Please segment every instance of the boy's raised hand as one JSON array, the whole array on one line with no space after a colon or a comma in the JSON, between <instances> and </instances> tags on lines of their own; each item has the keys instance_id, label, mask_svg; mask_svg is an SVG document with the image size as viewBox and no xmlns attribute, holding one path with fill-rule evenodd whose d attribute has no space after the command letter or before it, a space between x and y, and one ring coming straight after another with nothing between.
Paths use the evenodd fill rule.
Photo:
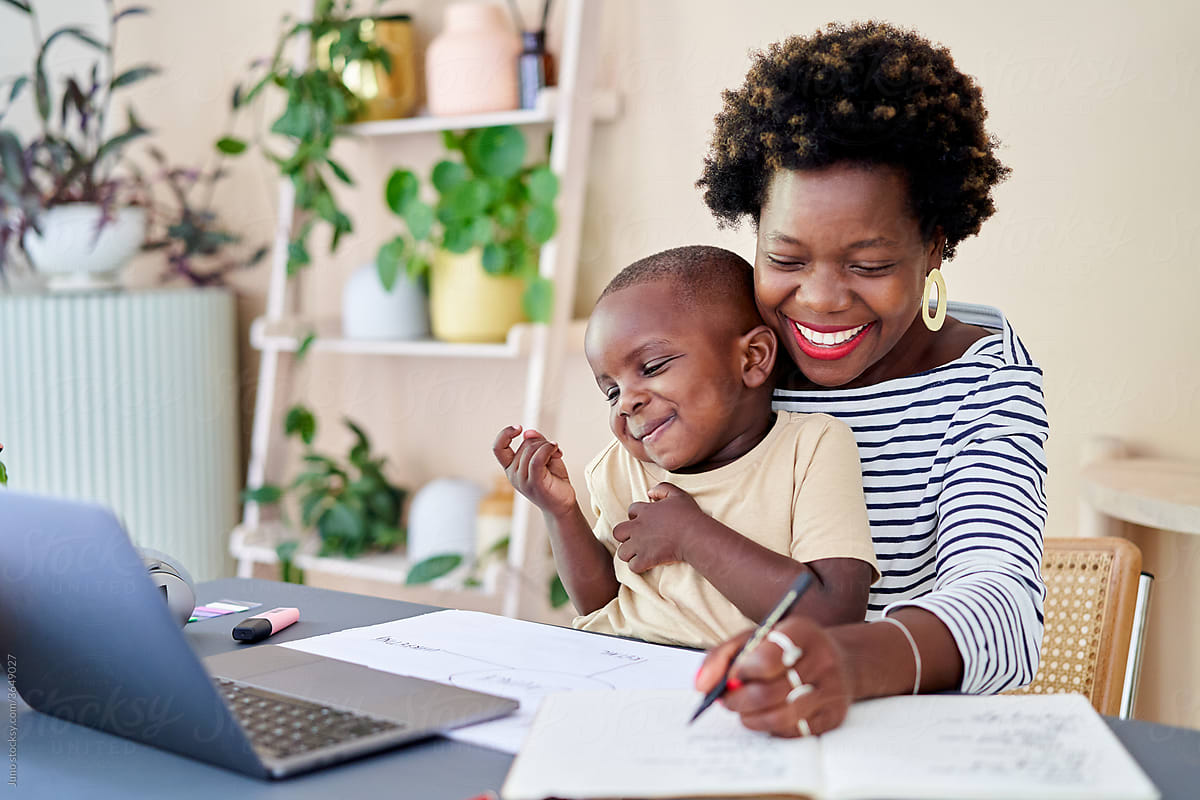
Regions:
<instances>
[{"instance_id":1,"label":"boy's raised hand","mask_svg":"<svg viewBox=\"0 0 1200 800\"><path fill-rule=\"evenodd\" d=\"M521 432L521 426L508 426L499 432L494 442L493 452L514 488L545 512L559 517L577 509L576 497L557 443L549 441L537 431L526 430L515 452L510 447L511 443Z\"/></svg>"},{"instance_id":2,"label":"boy's raised hand","mask_svg":"<svg viewBox=\"0 0 1200 800\"><path fill-rule=\"evenodd\" d=\"M683 544L689 528L696 523L697 517L708 518L687 491L665 481L653 487L647 492L651 502L635 502L629 506L629 520L613 527L613 536L619 542L617 556L628 563L631 570L639 574L661 564L686 561L683 551Z\"/></svg>"}]
</instances>

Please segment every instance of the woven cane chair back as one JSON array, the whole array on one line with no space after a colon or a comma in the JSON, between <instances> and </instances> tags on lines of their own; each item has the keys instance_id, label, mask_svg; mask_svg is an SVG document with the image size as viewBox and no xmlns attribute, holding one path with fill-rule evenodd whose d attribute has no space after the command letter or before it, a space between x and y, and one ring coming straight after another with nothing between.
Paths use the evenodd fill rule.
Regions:
<instances>
[{"instance_id":1,"label":"woven cane chair back","mask_svg":"<svg viewBox=\"0 0 1200 800\"><path fill-rule=\"evenodd\" d=\"M1045 622L1040 666L1031 685L1009 692L1015 694L1079 693L1087 697L1099 713L1116 716L1120 710L1130 646L1142 559L1140 550L1128 540L1116 538L1046 538L1042 572L1048 589L1044 610Z\"/></svg>"}]
</instances>

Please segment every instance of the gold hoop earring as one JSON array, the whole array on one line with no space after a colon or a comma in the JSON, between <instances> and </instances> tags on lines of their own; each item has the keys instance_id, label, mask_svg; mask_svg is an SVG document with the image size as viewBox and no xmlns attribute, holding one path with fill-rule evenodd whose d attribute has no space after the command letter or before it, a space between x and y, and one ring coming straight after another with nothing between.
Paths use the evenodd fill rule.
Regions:
<instances>
[{"instance_id":1,"label":"gold hoop earring","mask_svg":"<svg viewBox=\"0 0 1200 800\"><path fill-rule=\"evenodd\" d=\"M938 268L934 268L926 277L921 305L921 313L923 321L928 329L935 332L941 329L946 317L947 309L947 291L943 276ZM937 302L936 309L931 316L929 309L931 290L935 285L937 290Z\"/></svg>"}]
</instances>

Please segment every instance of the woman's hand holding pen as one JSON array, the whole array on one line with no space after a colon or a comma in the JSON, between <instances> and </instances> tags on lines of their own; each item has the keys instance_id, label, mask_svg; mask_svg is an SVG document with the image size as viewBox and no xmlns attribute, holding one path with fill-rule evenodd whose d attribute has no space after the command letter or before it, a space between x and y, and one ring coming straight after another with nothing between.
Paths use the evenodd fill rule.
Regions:
<instances>
[{"instance_id":1,"label":"woman's hand holding pen","mask_svg":"<svg viewBox=\"0 0 1200 800\"><path fill-rule=\"evenodd\" d=\"M521 426L508 426L499 433L494 441L493 452L514 488L545 512L557 517L572 513L577 509L576 495L572 486L558 445L534 430L527 430L514 453L509 444L521 433Z\"/></svg>"},{"instance_id":2,"label":"woman's hand holding pen","mask_svg":"<svg viewBox=\"0 0 1200 800\"><path fill-rule=\"evenodd\" d=\"M731 688L721 698L725 706L740 715L745 727L785 737L820 734L839 726L846 716L852 697L850 667L842 649L828 631L808 618L793 615L781 621L773 628L787 637L802 652L790 666L786 662L784 648L770 639L746 655L732 676ZM748 631L723 643L709 652L696 678L695 685L700 692L707 692L714 687L752 631Z\"/></svg>"}]
</instances>

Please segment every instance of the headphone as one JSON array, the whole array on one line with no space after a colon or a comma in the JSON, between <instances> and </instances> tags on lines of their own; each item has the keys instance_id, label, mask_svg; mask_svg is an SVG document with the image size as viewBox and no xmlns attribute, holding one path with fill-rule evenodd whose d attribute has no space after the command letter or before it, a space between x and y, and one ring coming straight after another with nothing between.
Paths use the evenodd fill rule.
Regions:
<instances>
[{"instance_id":1,"label":"headphone","mask_svg":"<svg viewBox=\"0 0 1200 800\"><path fill-rule=\"evenodd\" d=\"M170 614L181 628L187 623L195 608L195 597L194 584L190 575L180 563L166 554L149 548L139 548L138 551L147 569L152 582L162 593Z\"/></svg>"}]
</instances>

